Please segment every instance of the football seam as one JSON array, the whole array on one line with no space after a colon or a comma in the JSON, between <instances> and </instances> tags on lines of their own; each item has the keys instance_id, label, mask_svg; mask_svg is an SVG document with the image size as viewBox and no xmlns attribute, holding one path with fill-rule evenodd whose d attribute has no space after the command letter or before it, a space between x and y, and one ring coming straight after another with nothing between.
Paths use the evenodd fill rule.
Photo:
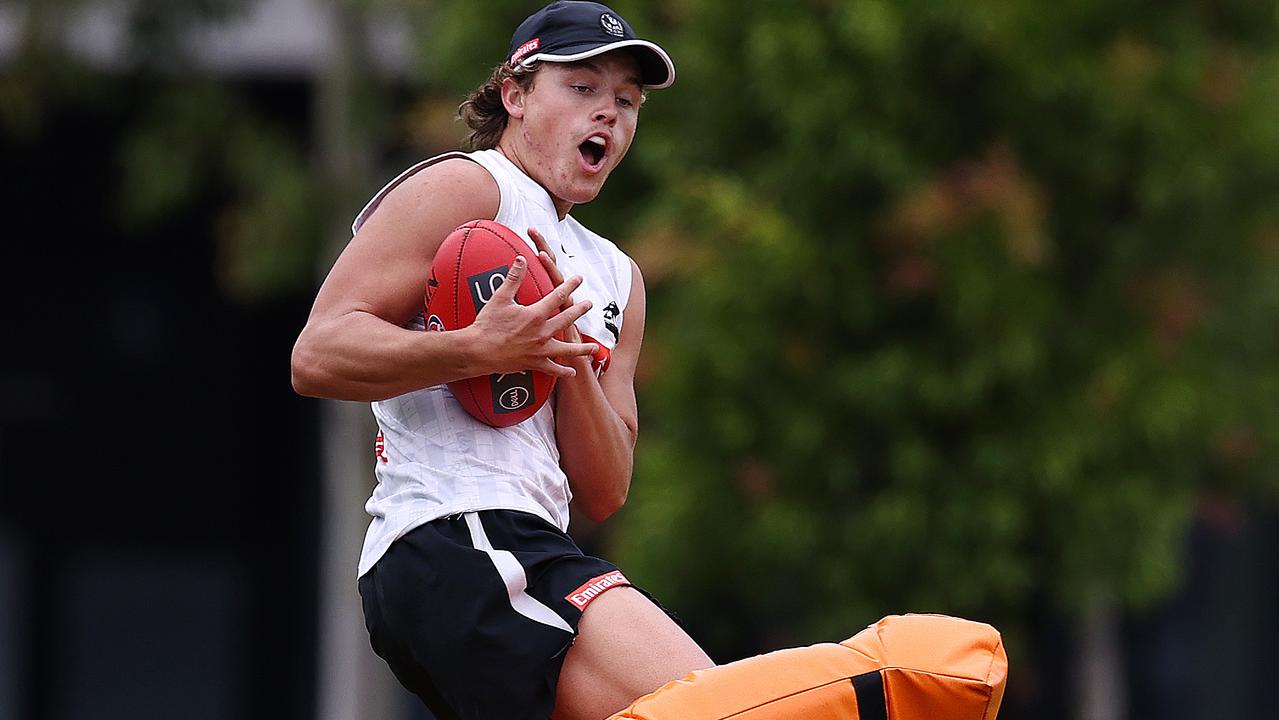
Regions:
<instances>
[{"instance_id":1,"label":"football seam","mask_svg":"<svg viewBox=\"0 0 1279 720\"><path fill-rule=\"evenodd\" d=\"M509 239L497 233L492 233L501 240L518 256L522 250L528 250L527 245L523 242L516 244ZM541 296L544 297L554 288L549 286L544 289L538 276L530 270L526 275L531 277ZM537 393L538 380L537 376L540 374L547 374L541 371L530 369L533 389L533 402L537 401L536 391ZM540 257L535 257L536 262L540 262Z\"/></svg>"},{"instance_id":2,"label":"football seam","mask_svg":"<svg viewBox=\"0 0 1279 720\"><path fill-rule=\"evenodd\" d=\"M525 243L515 243L508 238L491 230L489 230L494 236L501 240L518 256L521 252L529 249ZM543 298L553 290L553 286L549 285L549 272L548 275L548 286L544 288L538 276L530 270L527 274L531 278ZM532 374L533 388L533 399L536 403L536 394L538 383L538 375L548 375L541 371L530 369ZM541 257L534 257L539 263ZM550 376L552 380L555 378Z\"/></svg>"},{"instance_id":3,"label":"football seam","mask_svg":"<svg viewBox=\"0 0 1279 720\"><path fill-rule=\"evenodd\" d=\"M508 238L490 230L488 231L500 240L518 257L522 251L530 250L525 243L516 244ZM551 291L551 288L543 288L542 284L538 276L534 273L530 269L527 274L533 281L543 298ZM535 256L535 260L540 261L540 257Z\"/></svg>"},{"instance_id":4,"label":"football seam","mask_svg":"<svg viewBox=\"0 0 1279 720\"><path fill-rule=\"evenodd\" d=\"M482 225L475 228L484 230L494 237L502 242L518 257L520 254L520 248L514 245L508 238L488 227ZM483 411L486 417L489 417L492 422L495 426L504 427L509 425L498 425L503 420L498 418L495 409L491 414L489 408L485 407ZM526 270L525 280L531 275L535 284L540 291L541 285L531 270ZM518 303L518 294L512 299ZM496 398L490 398L491 402L497 402Z\"/></svg>"},{"instance_id":5,"label":"football seam","mask_svg":"<svg viewBox=\"0 0 1279 720\"><path fill-rule=\"evenodd\" d=\"M455 295L453 323L455 327L460 323L459 311L460 303L456 302L461 278L460 274L467 242L472 231L483 230L502 242L516 256L529 249L525 243L515 244L508 238L483 224L476 223L467 227L463 236L455 262L453 287ZM466 383L466 392L469 396L472 404L486 419L489 424L495 427L504 427L494 411L480 402L478 395L470 383ZM526 278L531 275L535 287L544 298L554 287L544 287L537 275L530 270L526 274ZM541 371L534 370L534 389L537 390L536 374ZM494 400L490 396L490 403Z\"/></svg>"},{"instance_id":6,"label":"football seam","mask_svg":"<svg viewBox=\"0 0 1279 720\"><path fill-rule=\"evenodd\" d=\"M461 241L455 264L455 279L453 284L455 296L454 303L454 323L456 327L460 321L458 315L459 311L458 292L460 285L460 274L467 242L471 233L479 227L473 226L467 228ZM464 385L473 406L479 410L484 417L492 421L497 422L479 400L471 382Z\"/></svg>"}]
</instances>

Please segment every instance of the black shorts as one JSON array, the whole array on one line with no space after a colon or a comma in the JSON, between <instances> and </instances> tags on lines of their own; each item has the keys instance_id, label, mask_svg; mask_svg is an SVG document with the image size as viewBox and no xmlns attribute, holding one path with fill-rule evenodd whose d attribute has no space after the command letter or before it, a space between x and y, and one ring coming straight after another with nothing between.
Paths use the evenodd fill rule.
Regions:
<instances>
[{"instance_id":1,"label":"black shorts","mask_svg":"<svg viewBox=\"0 0 1279 720\"><path fill-rule=\"evenodd\" d=\"M559 674L587 603L611 587L630 584L612 563L583 554L570 537L539 517L519 511L489 510L441 518L418 527L393 543L382 558L358 582L371 645L405 687L420 697L440 720L498 718L547 720L553 711Z\"/></svg>"}]
</instances>

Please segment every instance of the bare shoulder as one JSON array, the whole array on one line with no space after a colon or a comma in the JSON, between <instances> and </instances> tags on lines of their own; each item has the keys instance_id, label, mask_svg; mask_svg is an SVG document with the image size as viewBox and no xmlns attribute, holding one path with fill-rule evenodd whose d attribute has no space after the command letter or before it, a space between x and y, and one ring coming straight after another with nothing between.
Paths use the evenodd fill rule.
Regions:
<instances>
[{"instance_id":1,"label":"bare shoulder","mask_svg":"<svg viewBox=\"0 0 1279 720\"><path fill-rule=\"evenodd\" d=\"M643 276L639 266L634 259L629 258L631 267L631 285L627 308L629 312L633 304L643 313L646 296L645 284Z\"/></svg>"},{"instance_id":2,"label":"bare shoulder","mask_svg":"<svg viewBox=\"0 0 1279 720\"><path fill-rule=\"evenodd\" d=\"M619 338L613 354L613 369L625 364L633 372L639 353L645 330L646 316L646 294L643 278L637 263L631 258L631 284L625 308L625 320L622 324Z\"/></svg>"},{"instance_id":3,"label":"bare shoulder","mask_svg":"<svg viewBox=\"0 0 1279 720\"><path fill-rule=\"evenodd\" d=\"M423 222L433 227L443 223L451 228L473 219L482 218L491 219L496 216L501 196L496 181L484 166L468 159L458 157L448 159L430 166L410 176L388 193L366 224L384 227L389 224L402 227L406 221L420 227Z\"/></svg>"},{"instance_id":4,"label":"bare shoulder","mask_svg":"<svg viewBox=\"0 0 1279 720\"><path fill-rule=\"evenodd\" d=\"M486 169L474 162L463 158L453 158L428 167L407 178L387 194L338 257L319 291L312 315L319 318L337 317L356 309L366 311L395 324L402 324L420 311L424 288L436 252L446 236L461 224L478 218L491 219L497 215L500 197L496 182Z\"/></svg>"}]
</instances>

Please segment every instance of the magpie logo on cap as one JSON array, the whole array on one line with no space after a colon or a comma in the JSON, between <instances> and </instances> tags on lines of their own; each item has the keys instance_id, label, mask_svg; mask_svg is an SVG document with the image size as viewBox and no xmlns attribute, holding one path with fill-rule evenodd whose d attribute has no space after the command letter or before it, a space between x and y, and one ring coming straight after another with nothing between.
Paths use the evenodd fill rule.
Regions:
<instances>
[{"instance_id":1,"label":"magpie logo on cap","mask_svg":"<svg viewBox=\"0 0 1279 720\"><path fill-rule=\"evenodd\" d=\"M640 66L641 82L645 88L658 89L670 86L675 79L675 67L669 56L661 47L650 41L638 38L628 23L613 10L599 3L574 0L557 0L524 20L512 36L507 61L513 66L531 67L538 62L574 62L615 50L625 48L633 52Z\"/></svg>"},{"instance_id":2,"label":"magpie logo on cap","mask_svg":"<svg viewBox=\"0 0 1279 720\"><path fill-rule=\"evenodd\" d=\"M621 21L609 13L605 13L600 16L600 22L605 32L619 38L624 37L625 31Z\"/></svg>"}]
</instances>

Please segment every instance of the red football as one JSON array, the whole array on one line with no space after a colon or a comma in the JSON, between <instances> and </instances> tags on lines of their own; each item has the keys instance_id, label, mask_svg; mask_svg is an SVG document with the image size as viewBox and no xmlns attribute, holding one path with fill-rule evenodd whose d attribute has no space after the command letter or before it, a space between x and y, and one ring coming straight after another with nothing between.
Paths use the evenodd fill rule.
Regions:
<instances>
[{"instance_id":1,"label":"red football","mask_svg":"<svg viewBox=\"0 0 1279 720\"><path fill-rule=\"evenodd\" d=\"M516 294L516 301L523 306L533 304L553 289L552 281L533 248L521 237L506 226L490 220L474 220L459 227L446 237L434 258L426 299L427 331L457 330L470 325L504 280L516 256L523 255L527 261L527 272ZM495 427L507 427L527 419L537 412L550 397L556 378L543 372L530 370L519 373L497 374L475 377L448 383L450 390L464 409L478 420Z\"/></svg>"}]
</instances>

